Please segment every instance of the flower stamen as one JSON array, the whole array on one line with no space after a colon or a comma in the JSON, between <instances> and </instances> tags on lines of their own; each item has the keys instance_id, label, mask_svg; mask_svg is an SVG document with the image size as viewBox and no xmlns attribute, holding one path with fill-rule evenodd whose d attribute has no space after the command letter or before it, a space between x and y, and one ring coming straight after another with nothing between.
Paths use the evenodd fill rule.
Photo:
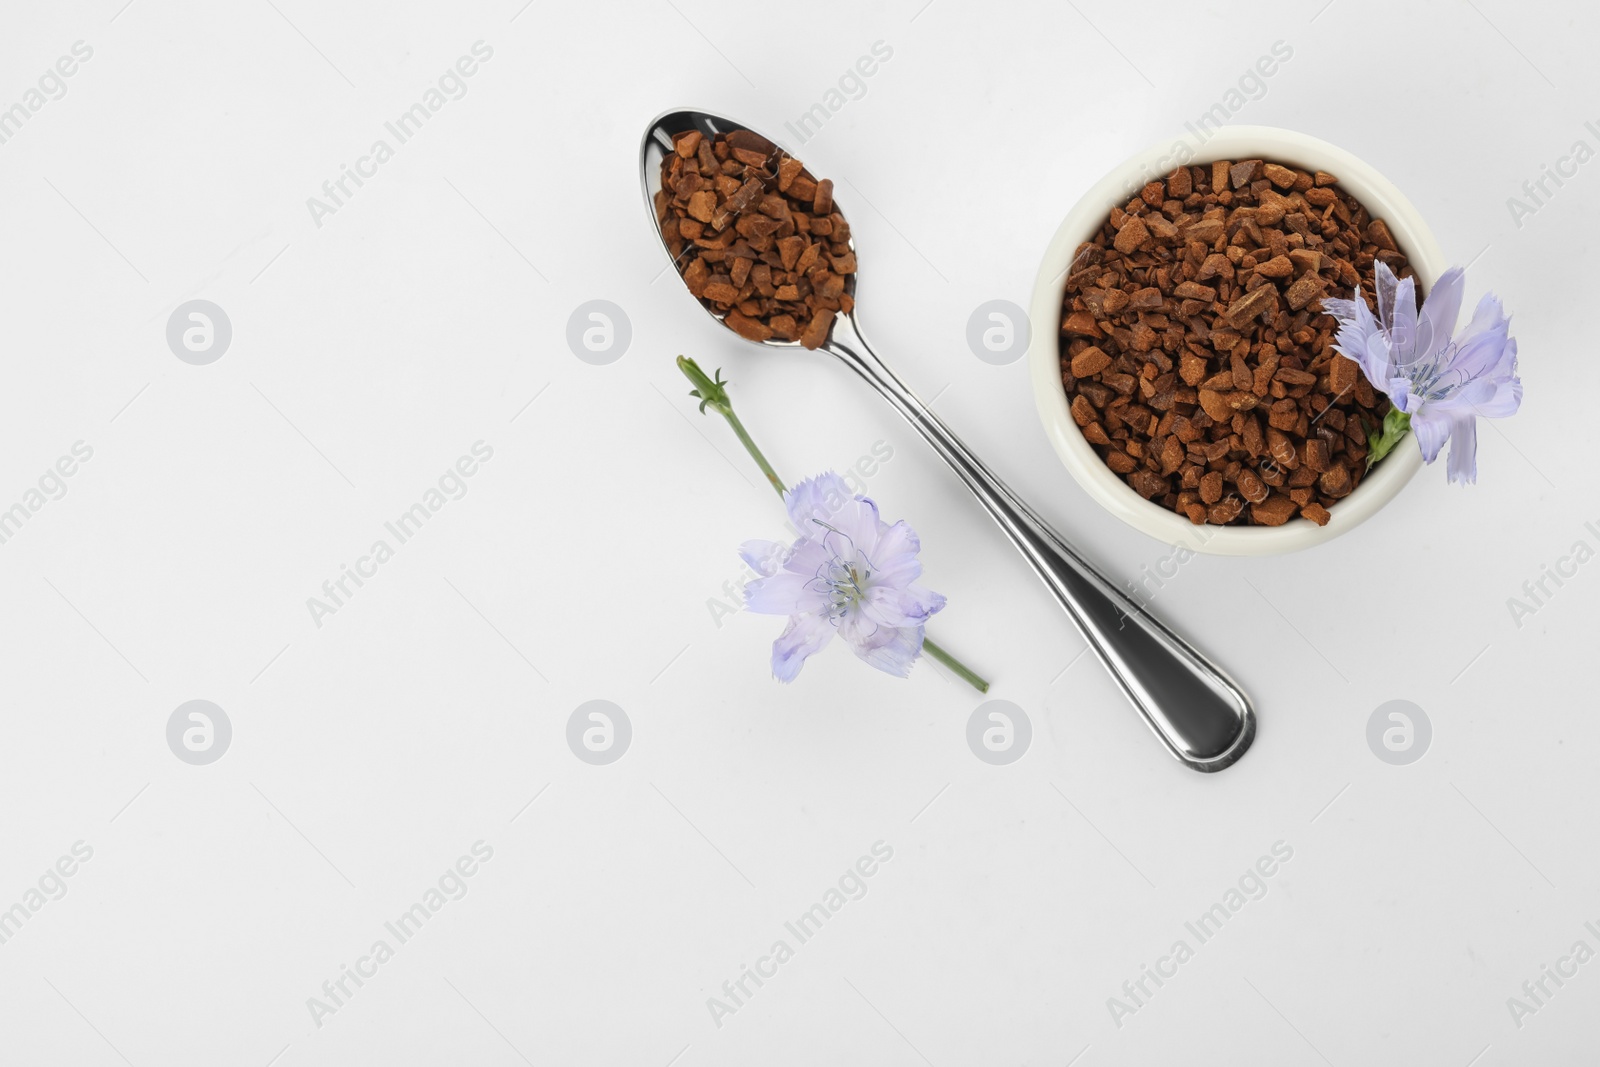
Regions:
<instances>
[{"instance_id":1,"label":"flower stamen","mask_svg":"<svg viewBox=\"0 0 1600 1067\"><path fill-rule=\"evenodd\" d=\"M865 599L867 586L873 573L872 560L858 550L851 536L821 520L813 518L813 522L827 530L822 542L832 553L819 567L810 585L829 598L828 617L835 625L850 612L851 608ZM835 535L842 538L848 545L848 559L836 548L828 543L829 537Z\"/></svg>"}]
</instances>

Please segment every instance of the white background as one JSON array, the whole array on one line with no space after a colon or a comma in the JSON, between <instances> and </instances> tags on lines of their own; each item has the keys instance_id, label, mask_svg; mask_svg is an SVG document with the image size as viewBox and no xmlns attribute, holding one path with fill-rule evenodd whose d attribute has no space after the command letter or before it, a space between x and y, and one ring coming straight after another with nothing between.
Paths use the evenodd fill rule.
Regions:
<instances>
[{"instance_id":1,"label":"white background","mask_svg":"<svg viewBox=\"0 0 1600 1067\"><path fill-rule=\"evenodd\" d=\"M1505 1003L1600 920L1592 684L1600 563L1589 563L1519 628L1505 602L1597 525L1593 236L1600 162L1589 163L1519 228L1505 202L1600 122L1591 6L1482 0L1252 4L787 4L479 2L320 5L300 0L12 2L0 31L0 107L18 100L79 39L94 56L0 151L0 508L12 505L79 439L94 455L0 550L6 705L0 760L0 909L14 904L80 839L94 855L0 950L0 1061L78 1065L594 1064L1566 1064L1592 1061L1600 962L1590 962L1519 1029ZM1268 560L1198 558L1153 603L1239 678L1260 708L1260 738L1234 769L1202 777L1168 758L987 518L893 413L823 356L760 352L714 326L663 268L638 192L637 140L656 112L695 103L780 135L879 40L894 54L801 151L817 174L833 176L860 247L862 322L882 352L993 467L1121 581L1170 552L1099 511L1065 474L1040 432L1022 363L990 367L966 349L968 314L995 297L1025 304L1039 254L1064 212L1105 169L1216 104L1277 40L1294 52L1233 121L1294 127L1361 154L1412 198L1476 296L1493 288L1514 315L1527 398L1517 418L1480 430L1479 486L1460 489L1429 467L1380 516L1322 549ZM964 740L976 694L926 662L902 682L829 648L788 688L770 681L766 656L781 619L711 615L744 538L781 535L780 507L721 422L694 412L675 354L724 369L747 423L786 478L852 464L881 440L894 450L869 492L922 533L927 584L950 597L931 630L1032 718L1033 747L1013 766L980 763ZM307 602L480 439L494 458L335 615L313 623ZM494 58L338 212L315 225L306 204L479 39ZM714 1025L707 1003L880 839L894 859L735 1014ZM480 839L494 858L335 1014L314 1022L307 1002ZM1294 858L1136 1014L1114 1023L1107 1003L1279 840ZM632 747L609 767L581 763L565 743L567 717L589 699L614 700L632 720ZM1435 735L1420 763L1389 767L1366 747L1367 717L1391 698L1422 706ZM219 763L190 767L167 749L167 717L191 698L224 707L235 735ZM191 367L166 347L167 317L194 297L223 306L235 336L218 362ZM593 298L623 306L634 336L620 361L591 367L567 350L567 316Z\"/></svg>"}]
</instances>

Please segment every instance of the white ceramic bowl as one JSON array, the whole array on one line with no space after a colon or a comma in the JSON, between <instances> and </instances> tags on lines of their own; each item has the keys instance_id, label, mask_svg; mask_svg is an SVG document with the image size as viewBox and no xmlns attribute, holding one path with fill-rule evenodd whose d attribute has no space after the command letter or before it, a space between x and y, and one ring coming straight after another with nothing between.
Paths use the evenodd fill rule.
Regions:
<instances>
[{"instance_id":1,"label":"white ceramic bowl","mask_svg":"<svg viewBox=\"0 0 1600 1067\"><path fill-rule=\"evenodd\" d=\"M1445 268L1442 253L1423 219L1397 188L1369 165L1341 148L1303 134L1274 127L1224 127L1198 148L1192 138L1153 145L1114 168L1078 201L1056 232L1044 256L1034 285L1029 312L1034 327L1028 355L1031 381L1044 428L1063 463L1089 495L1122 521L1165 543L1219 555L1256 556L1294 551L1325 542L1362 522L1391 500L1422 466L1420 451L1408 435L1351 494L1330 508L1331 520L1323 527L1299 517L1279 527L1194 525L1177 513L1143 498L1105 465L1074 422L1060 377L1059 343L1066 269L1079 245L1094 238L1113 206L1126 204L1149 181L1161 178L1181 163L1196 165L1218 160L1262 159L1330 173L1376 217L1384 219L1427 293Z\"/></svg>"}]
</instances>

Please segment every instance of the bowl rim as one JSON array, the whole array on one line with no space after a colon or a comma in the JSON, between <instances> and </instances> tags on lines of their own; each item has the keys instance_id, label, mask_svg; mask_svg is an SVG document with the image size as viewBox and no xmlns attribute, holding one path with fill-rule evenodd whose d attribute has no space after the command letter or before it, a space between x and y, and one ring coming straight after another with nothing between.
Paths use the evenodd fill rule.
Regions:
<instances>
[{"instance_id":1,"label":"bowl rim","mask_svg":"<svg viewBox=\"0 0 1600 1067\"><path fill-rule=\"evenodd\" d=\"M1147 182L1163 176L1179 165L1200 165L1213 160L1263 159L1330 173L1375 216L1385 220L1427 293L1445 268L1443 253L1419 212L1391 181L1351 152L1313 136L1276 127L1232 126L1220 128L1196 148L1192 137L1176 142L1171 137L1145 147L1112 169L1079 198L1055 232L1043 256L1030 299L1029 316L1035 325L1059 321L1068 265L1080 244L1092 239L1112 207L1127 203ZM1134 528L1166 544L1209 554L1244 556L1280 554L1324 543L1364 522L1395 497L1423 465L1419 448L1404 441L1347 497L1332 508L1326 527L1298 517L1280 527L1195 526L1185 517L1139 496L1098 457L1071 416L1059 369L1059 329L1034 328L1028 352L1029 374L1038 412L1055 452L1082 488L1105 509Z\"/></svg>"}]
</instances>

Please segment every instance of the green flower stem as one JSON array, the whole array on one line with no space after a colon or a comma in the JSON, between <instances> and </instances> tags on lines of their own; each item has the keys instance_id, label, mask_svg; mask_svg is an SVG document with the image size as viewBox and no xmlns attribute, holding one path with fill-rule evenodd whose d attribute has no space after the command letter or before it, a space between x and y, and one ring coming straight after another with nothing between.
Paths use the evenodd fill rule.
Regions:
<instances>
[{"instance_id":1,"label":"green flower stem","mask_svg":"<svg viewBox=\"0 0 1600 1067\"><path fill-rule=\"evenodd\" d=\"M727 420L738 438L763 472L769 482L781 497L785 490L784 484L756 445L731 407L713 405Z\"/></svg>"},{"instance_id":2,"label":"green flower stem","mask_svg":"<svg viewBox=\"0 0 1600 1067\"><path fill-rule=\"evenodd\" d=\"M714 378L705 374L692 359L679 355L677 360L678 367L696 388L689 394L700 399L700 410L703 414L708 406L716 411L726 419L738 438L781 498L787 490L785 484L762 453L734 412L719 369ZM922 650L981 693L987 693L990 684L925 635Z\"/></svg>"},{"instance_id":3,"label":"green flower stem","mask_svg":"<svg viewBox=\"0 0 1600 1067\"><path fill-rule=\"evenodd\" d=\"M1386 414L1379 432L1369 435L1368 469L1388 455L1399 442L1409 431L1411 419L1408 414L1391 407Z\"/></svg>"},{"instance_id":4,"label":"green flower stem","mask_svg":"<svg viewBox=\"0 0 1600 1067\"><path fill-rule=\"evenodd\" d=\"M941 663L982 694L987 694L990 684L955 658L925 634L922 649L931 657Z\"/></svg>"}]
</instances>

